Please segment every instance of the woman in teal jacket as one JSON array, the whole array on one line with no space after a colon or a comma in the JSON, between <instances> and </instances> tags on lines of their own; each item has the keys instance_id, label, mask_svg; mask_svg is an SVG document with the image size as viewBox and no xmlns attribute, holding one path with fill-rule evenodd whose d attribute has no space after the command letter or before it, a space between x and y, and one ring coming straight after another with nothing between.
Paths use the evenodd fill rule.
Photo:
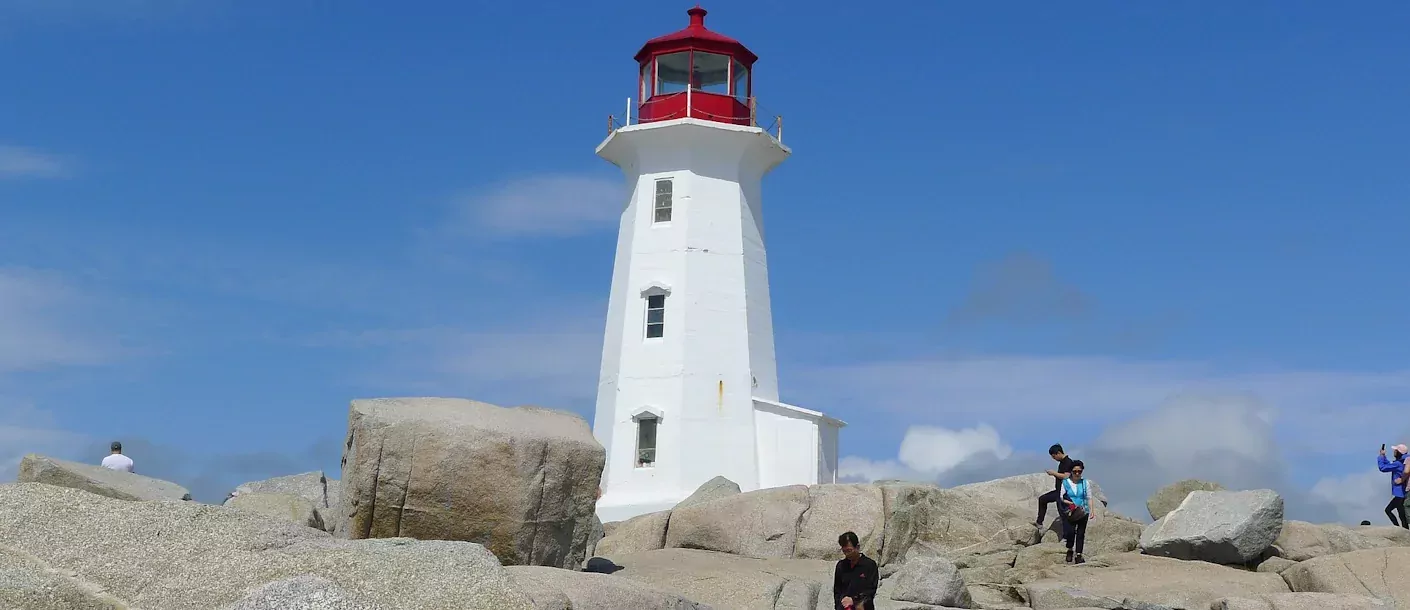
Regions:
<instances>
[{"instance_id":1,"label":"woman in teal jacket","mask_svg":"<svg viewBox=\"0 0 1410 610\"><path fill-rule=\"evenodd\" d=\"M1069 477L1062 482L1063 498L1067 509L1061 517L1067 520L1064 530L1067 549L1066 562L1079 564L1086 562L1083 556L1085 537L1091 511L1089 484L1083 477L1085 466L1081 459L1073 462ZM1074 519L1075 511L1080 508L1080 517Z\"/></svg>"}]
</instances>

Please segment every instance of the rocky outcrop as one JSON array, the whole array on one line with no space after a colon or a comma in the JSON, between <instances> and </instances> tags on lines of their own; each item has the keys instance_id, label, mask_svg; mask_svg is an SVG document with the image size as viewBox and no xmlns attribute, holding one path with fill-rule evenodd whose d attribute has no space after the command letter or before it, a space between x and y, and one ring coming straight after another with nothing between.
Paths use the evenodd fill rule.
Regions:
<instances>
[{"instance_id":1,"label":"rocky outcrop","mask_svg":"<svg viewBox=\"0 0 1410 610\"><path fill-rule=\"evenodd\" d=\"M541 566L512 566L507 569L511 576L533 600L537 610L612 610L629 608L635 610L711 610L709 606L690 601L676 594L664 591L647 584L614 576L573 571Z\"/></svg>"},{"instance_id":2,"label":"rocky outcrop","mask_svg":"<svg viewBox=\"0 0 1410 610\"><path fill-rule=\"evenodd\" d=\"M857 533L863 553L876 557L880 552L885 527L882 491L875 486L860 484L814 485L807 490L807 509L802 513L792 557L800 559L839 559L839 536L845 531Z\"/></svg>"},{"instance_id":3,"label":"rocky outcrop","mask_svg":"<svg viewBox=\"0 0 1410 610\"><path fill-rule=\"evenodd\" d=\"M721 610L828 610L832 608L831 585L835 562L785 559L752 559L721 553L684 549L663 549L655 551L613 557L613 561L622 568L611 576L636 581Z\"/></svg>"},{"instance_id":4,"label":"rocky outcrop","mask_svg":"<svg viewBox=\"0 0 1410 610\"><path fill-rule=\"evenodd\" d=\"M1192 491L1178 508L1146 528L1140 540L1142 552L1152 555L1225 564L1242 564L1252 562L1262 557L1276 541L1283 527L1283 498L1271 490L1231 492Z\"/></svg>"},{"instance_id":5,"label":"rocky outcrop","mask_svg":"<svg viewBox=\"0 0 1410 610\"><path fill-rule=\"evenodd\" d=\"M700 486L688 497L676 504L675 508L681 508L739 494L741 490L738 484L722 476L716 476Z\"/></svg>"},{"instance_id":6,"label":"rocky outcrop","mask_svg":"<svg viewBox=\"0 0 1410 610\"><path fill-rule=\"evenodd\" d=\"M1281 575L1295 592L1312 592L1370 596L1390 602L1400 609L1410 607L1410 579L1405 577L1403 567L1410 564L1410 548L1399 547L1363 550L1319 557L1302 562L1283 571Z\"/></svg>"},{"instance_id":7,"label":"rocky outcrop","mask_svg":"<svg viewBox=\"0 0 1410 610\"><path fill-rule=\"evenodd\" d=\"M507 565L542 565L573 569L581 567L594 526L595 505L605 454L585 421L574 414L533 407L505 408L467 400L432 398L356 400L351 405L343 468L338 534L352 539L406 537L428 540L457 540L481 543Z\"/></svg>"},{"instance_id":8,"label":"rocky outcrop","mask_svg":"<svg viewBox=\"0 0 1410 610\"><path fill-rule=\"evenodd\" d=\"M248 493L229 498L224 505L232 509L249 511L275 518L281 519L303 526L323 530L325 525L317 508L304 497L298 495L271 493Z\"/></svg>"},{"instance_id":9,"label":"rocky outcrop","mask_svg":"<svg viewBox=\"0 0 1410 610\"><path fill-rule=\"evenodd\" d=\"M1159 520L1177 508L1192 491L1225 491L1224 487L1216 483L1192 479L1187 479L1167 485L1158 490L1147 500L1146 505L1152 520Z\"/></svg>"},{"instance_id":10,"label":"rocky outcrop","mask_svg":"<svg viewBox=\"0 0 1410 610\"><path fill-rule=\"evenodd\" d=\"M150 610L188 610L194 608L222 608L249 598L252 592L276 582L300 576L319 576L386 610L533 610L532 602L522 594L493 555L477 544L403 539L350 541L335 539L327 533L243 511L188 502L137 502L116 500L78 490L33 483L0 485L0 544L26 555L71 582L78 591L99 591L117 601L111 607Z\"/></svg>"},{"instance_id":11,"label":"rocky outcrop","mask_svg":"<svg viewBox=\"0 0 1410 610\"><path fill-rule=\"evenodd\" d=\"M1410 531L1396 527L1377 528L1373 527L1352 528L1334 524L1314 524L1306 522L1288 520L1284 525L1275 543L1279 556L1294 561L1304 561L1326 555L1393 546L1410 546Z\"/></svg>"},{"instance_id":12,"label":"rocky outcrop","mask_svg":"<svg viewBox=\"0 0 1410 610\"><path fill-rule=\"evenodd\" d=\"M610 557L665 548L667 526L671 515L670 510L636 516L626 521L613 524L604 524L604 533L610 529L610 534L605 535L597 544L594 552L595 556Z\"/></svg>"},{"instance_id":13,"label":"rocky outcrop","mask_svg":"<svg viewBox=\"0 0 1410 610\"><path fill-rule=\"evenodd\" d=\"M1225 598L1217 601L1211 606L1211 610L1392 610L1395 606L1383 600L1365 596L1318 593L1284 593L1259 596L1255 598Z\"/></svg>"},{"instance_id":14,"label":"rocky outcrop","mask_svg":"<svg viewBox=\"0 0 1410 610\"><path fill-rule=\"evenodd\" d=\"M231 505L235 498L254 494L291 495L300 497L307 501L315 513L316 521L325 525L318 527L333 532L337 520L332 509L338 505L340 486L338 479L328 479L323 471L313 471L305 473L278 477L260 481L248 482L237 486L226 500L224 505Z\"/></svg>"},{"instance_id":15,"label":"rocky outcrop","mask_svg":"<svg viewBox=\"0 0 1410 610\"><path fill-rule=\"evenodd\" d=\"M804 486L788 486L729 496L690 506L676 508L671 511L665 542L666 548L686 548L721 552L751 558L791 558L798 535L798 524L808 505L809 489Z\"/></svg>"},{"instance_id":16,"label":"rocky outcrop","mask_svg":"<svg viewBox=\"0 0 1410 610\"><path fill-rule=\"evenodd\" d=\"M1024 586L1024 596L1032 608L1068 608L1088 606L1095 608L1124 608L1157 607L1199 609L1207 608L1216 600L1228 597L1250 597L1289 592L1288 587L1278 575L1253 572L1243 569L1212 564L1127 553L1092 559L1086 565L1076 566L1060 564L1018 575L1014 580Z\"/></svg>"},{"instance_id":17,"label":"rocky outcrop","mask_svg":"<svg viewBox=\"0 0 1410 610\"><path fill-rule=\"evenodd\" d=\"M898 602L912 602L937 606L960 608L970 608L973 602L964 579L959 570L953 563L941 558L923 558L909 562L885 582L881 596Z\"/></svg>"},{"instance_id":18,"label":"rocky outcrop","mask_svg":"<svg viewBox=\"0 0 1410 610\"><path fill-rule=\"evenodd\" d=\"M174 483L123 471L110 470L101 466L78 463L34 454L25 455L20 464L17 481L39 483L82 490L115 499L133 501L173 501L192 500L188 490Z\"/></svg>"},{"instance_id":19,"label":"rocky outcrop","mask_svg":"<svg viewBox=\"0 0 1410 610\"><path fill-rule=\"evenodd\" d=\"M0 544L0 608L23 610L127 610L125 603L105 592L99 587L75 578L29 554Z\"/></svg>"}]
</instances>

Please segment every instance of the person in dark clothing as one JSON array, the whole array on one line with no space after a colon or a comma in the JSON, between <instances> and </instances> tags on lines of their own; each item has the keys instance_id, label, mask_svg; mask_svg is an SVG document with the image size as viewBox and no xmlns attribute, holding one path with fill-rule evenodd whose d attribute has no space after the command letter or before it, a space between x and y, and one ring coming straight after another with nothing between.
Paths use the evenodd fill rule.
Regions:
<instances>
[{"instance_id":1,"label":"person in dark clothing","mask_svg":"<svg viewBox=\"0 0 1410 610\"><path fill-rule=\"evenodd\" d=\"M1035 525L1038 529L1042 529L1046 515L1048 503L1058 503L1059 520L1063 520L1062 514L1063 506L1060 502L1062 483L1068 477L1073 465L1073 461L1065 452L1061 444L1055 444L1050 447L1049 454L1052 459L1058 463L1057 470L1047 470L1046 474L1055 478L1054 490L1044 494L1038 498L1038 512Z\"/></svg>"},{"instance_id":2,"label":"person in dark clothing","mask_svg":"<svg viewBox=\"0 0 1410 610\"><path fill-rule=\"evenodd\" d=\"M1066 562L1080 564L1085 563L1083 555L1086 531L1090 519L1091 509L1090 492L1088 483L1082 477L1085 467L1082 461L1078 460L1073 462L1069 477L1061 482L1063 504L1067 509L1061 512L1067 526L1064 530L1064 539L1067 547ZM1072 516L1080 514L1080 518L1073 520Z\"/></svg>"},{"instance_id":3,"label":"person in dark clothing","mask_svg":"<svg viewBox=\"0 0 1410 610\"><path fill-rule=\"evenodd\" d=\"M848 531L839 536L838 543L845 558L836 563L833 592L835 610L874 610L873 602L880 582L878 567L875 561L861 553L859 539L854 532Z\"/></svg>"},{"instance_id":4,"label":"person in dark clothing","mask_svg":"<svg viewBox=\"0 0 1410 610\"><path fill-rule=\"evenodd\" d=\"M1406 499L1406 457L1407 448L1404 444L1393 447L1394 459L1388 461L1384 445L1380 450L1378 458L1378 467L1381 472L1391 473L1392 483L1392 498L1385 511L1392 524L1405 528L1410 529L1410 519L1408 519L1405 505Z\"/></svg>"}]
</instances>

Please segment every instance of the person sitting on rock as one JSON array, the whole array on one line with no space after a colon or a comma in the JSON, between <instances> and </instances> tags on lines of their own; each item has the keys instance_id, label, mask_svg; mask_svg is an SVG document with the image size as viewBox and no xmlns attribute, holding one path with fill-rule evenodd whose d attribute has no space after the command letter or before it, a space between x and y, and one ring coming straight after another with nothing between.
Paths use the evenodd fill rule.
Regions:
<instances>
[{"instance_id":1,"label":"person sitting on rock","mask_svg":"<svg viewBox=\"0 0 1410 610\"><path fill-rule=\"evenodd\" d=\"M1038 498L1038 512L1035 526L1041 530L1045 519L1048 503L1058 503L1059 513L1059 519L1062 519L1062 506L1059 502L1061 495L1062 482L1068 478L1074 462L1065 452L1061 444L1053 444L1049 450L1049 456L1058 463L1057 470L1047 470L1046 474L1055 478L1054 490L1044 494Z\"/></svg>"},{"instance_id":2,"label":"person sitting on rock","mask_svg":"<svg viewBox=\"0 0 1410 610\"><path fill-rule=\"evenodd\" d=\"M1407 447L1403 444L1393 446L1394 460L1387 459L1384 445L1380 450L1378 458L1378 467L1381 472L1391 473L1392 483L1392 499L1385 509L1387 515L1392 524L1405 528L1410 529L1410 520L1407 520L1405 503L1406 497L1406 474L1407 468L1406 461Z\"/></svg>"},{"instance_id":3,"label":"person sitting on rock","mask_svg":"<svg viewBox=\"0 0 1410 610\"><path fill-rule=\"evenodd\" d=\"M134 465L133 460L122 454L122 443L115 441L111 443L111 453L102 460L101 466L108 469L129 472L134 472Z\"/></svg>"},{"instance_id":4,"label":"person sitting on rock","mask_svg":"<svg viewBox=\"0 0 1410 610\"><path fill-rule=\"evenodd\" d=\"M854 532L848 531L839 536L838 542L844 557L836 563L833 592L835 610L874 610L873 601L880 583L878 566L875 561L861 553L859 538Z\"/></svg>"},{"instance_id":5,"label":"person sitting on rock","mask_svg":"<svg viewBox=\"0 0 1410 610\"><path fill-rule=\"evenodd\" d=\"M1083 555L1085 535L1090 518L1091 506L1089 484L1082 477L1086 465L1080 460L1073 462L1069 477L1061 482L1066 509L1063 513L1063 518L1067 521L1064 534L1067 549L1066 562L1080 564L1085 563Z\"/></svg>"}]
</instances>

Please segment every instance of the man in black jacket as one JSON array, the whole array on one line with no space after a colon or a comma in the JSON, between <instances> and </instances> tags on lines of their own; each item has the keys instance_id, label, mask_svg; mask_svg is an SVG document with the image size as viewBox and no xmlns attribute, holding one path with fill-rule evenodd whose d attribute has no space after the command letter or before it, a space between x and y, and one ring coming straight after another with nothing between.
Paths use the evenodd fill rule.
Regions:
<instances>
[{"instance_id":1,"label":"man in black jacket","mask_svg":"<svg viewBox=\"0 0 1410 610\"><path fill-rule=\"evenodd\" d=\"M875 610L873 603L880 580L876 562L861 553L859 539L854 532L848 531L839 536L838 541L844 558L836 564L833 592L835 610L843 610L850 607L856 610Z\"/></svg>"}]
</instances>

